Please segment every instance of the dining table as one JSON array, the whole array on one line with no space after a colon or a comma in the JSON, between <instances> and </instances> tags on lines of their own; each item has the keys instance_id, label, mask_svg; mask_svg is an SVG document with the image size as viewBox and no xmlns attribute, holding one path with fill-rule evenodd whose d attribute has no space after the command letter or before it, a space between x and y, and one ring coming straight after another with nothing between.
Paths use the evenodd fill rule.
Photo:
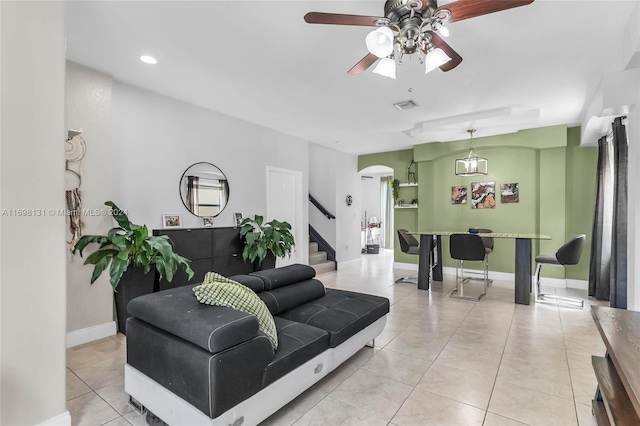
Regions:
<instances>
[{"instance_id":1,"label":"dining table","mask_svg":"<svg viewBox=\"0 0 640 426\"><path fill-rule=\"evenodd\" d=\"M550 236L541 234L509 233L491 232L493 233L475 233L481 237L488 237L515 240L515 304L529 305L532 286L532 240L551 240ZM453 234L462 234L470 232L450 231L422 231L411 233L420 237L418 275L418 290L430 290L430 275L434 281L443 281L441 241L442 237L447 237ZM433 264L431 254L434 248L436 249Z\"/></svg>"}]
</instances>

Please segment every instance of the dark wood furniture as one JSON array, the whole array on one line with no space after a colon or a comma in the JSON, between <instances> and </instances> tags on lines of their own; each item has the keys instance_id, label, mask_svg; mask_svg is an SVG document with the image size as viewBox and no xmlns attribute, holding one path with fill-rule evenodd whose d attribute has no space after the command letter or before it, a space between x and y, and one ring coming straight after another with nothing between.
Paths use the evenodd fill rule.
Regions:
<instances>
[{"instance_id":1,"label":"dark wood furniture","mask_svg":"<svg viewBox=\"0 0 640 426\"><path fill-rule=\"evenodd\" d=\"M116 310L118 330L126 335L125 321L129 316L126 309L129 302L136 297L160 291L202 282L206 272L215 271L227 277L237 275L248 274L258 269L274 268L275 264L275 257L271 255L259 267L250 262L245 262L242 257L245 242L240 238L240 227L210 227L206 228L165 229L153 230L153 235L167 235L174 244L174 252L190 260L194 275L190 281L181 266L170 283L165 279L159 279L157 272L152 272L146 275L141 271L130 270L126 272L115 296L116 300ZM271 263L266 261L272 259Z\"/></svg>"},{"instance_id":2,"label":"dark wood furniture","mask_svg":"<svg viewBox=\"0 0 640 426\"><path fill-rule=\"evenodd\" d=\"M607 350L605 357L592 356L592 363L598 383L595 397L592 402L593 412L599 425L640 425L640 312L630 311L606 307L592 306L591 312Z\"/></svg>"},{"instance_id":3,"label":"dark wood furniture","mask_svg":"<svg viewBox=\"0 0 640 426\"><path fill-rule=\"evenodd\" d=\"M531 243L533 239L552 239L548 236L539 234L488 233L479 233L480 237L502 238L515 239L515 303L520 304L529 305L530 301L532 269L531 262ZM420 235L420 247L418 277L418 289L429 290L429 272L433 270L433 281L442 281L442 261L441 236L447 236L461 232L443 231L429 231L425 232L414 233ZM437 260L435 265L431 265L429 254L434 243L437 247ZM433 241L435 235L435 244Z\"/></svg>"},{"instance_id":4,"label":"dark wood furniture","mask_svg":"<svg viewBox=\"0 0 640 426\"><path fill-rule=\"evenodd\" d=\"M226 276L230 276L249 273L255 270L253 263L243 261L242 252L244 248L244 243L239 234L240 227L212 227L208 228L163 229L153 231L153 235L166 235L174 242L174 251L190 260L194 275L190 282L183 270L178 272L171 283L164 280L160 280L158 290L163 290L188 284L201 282L207 272L214 271Z\"/></svg>"}]
</instances>

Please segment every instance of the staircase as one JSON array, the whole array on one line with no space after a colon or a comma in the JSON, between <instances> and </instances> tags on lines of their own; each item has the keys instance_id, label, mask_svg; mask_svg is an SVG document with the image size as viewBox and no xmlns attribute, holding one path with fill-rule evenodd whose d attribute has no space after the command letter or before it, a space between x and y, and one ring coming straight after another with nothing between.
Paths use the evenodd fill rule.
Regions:
<instances>
[{"instance_id":1,"label":"staircase","mask_svg":"<svg viewBox=\"0 0 640 426\"><path fill-rule=\"evenodd\" d=\"M327 260L327 253L323 251L319 251L318 247L318 243L312 241L309 245L309 265L315 269L317 275L328 272L336 270L336 262Z\"/></svg>"}]
</instances>

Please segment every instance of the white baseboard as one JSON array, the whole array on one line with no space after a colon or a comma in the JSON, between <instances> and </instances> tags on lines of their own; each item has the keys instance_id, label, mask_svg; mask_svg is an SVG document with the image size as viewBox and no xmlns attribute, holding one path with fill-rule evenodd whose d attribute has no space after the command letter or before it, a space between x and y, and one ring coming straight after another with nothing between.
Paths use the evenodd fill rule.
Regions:
<instances>
[{"instance_id":1,"label":"white baseboard","mask_svg":"<svg viewBox=\"0 0 640 426\"><path fill-rule=\"evenodd\" d=\"M360 258L355 259L346 261L338 262L337 266L339 267L337 268L342 268L353 264L360 263L361 263L362 259Z\"/></svg>"},{"instance_id":2,"label":"white baseboard","mask_svg":"<svg viewBox=\"0 0 640 426\"><path fill-rule=\"evenodd\" d=\"M583 290L588 290L588 282L584 280L564 279L541 277L541 285L546 287L559 288L569 288ZM515 281L515 274L502 272L489 271L489 279L496 280ZM394 262L393 267L395 269L401 269L405 270L418 271L418 265L416 264ZM454 267L443 267L443 275L448 275L455 276L456 270ZM477 271L481 274L481 270L473 270ZM534 278L532 275L532 283Z\"/></svg>"},{"instance_id":3,"label":"white baseboard","mask_svg":"<svg viewBox=\"0 0 640 426\"><path fill-rule=\"evenodd\" d=\"M39 424L38 426L71 426L71 417L69 411L65 411L65 412L59 415L45 421Z\"/></svg>"},{"instance_id":4,"label":"white baseboard","mask_svg":"<svg viewBox=\"0 0 640 426\"><path fill-rule=\"evenodd\" d=\"M67 333L66 340L66 347L68 348L76 346L103 338L115 335L117 333L117 329L115 321L113 321L106 323L70 332Z\"/></svg>"}]
</instances>

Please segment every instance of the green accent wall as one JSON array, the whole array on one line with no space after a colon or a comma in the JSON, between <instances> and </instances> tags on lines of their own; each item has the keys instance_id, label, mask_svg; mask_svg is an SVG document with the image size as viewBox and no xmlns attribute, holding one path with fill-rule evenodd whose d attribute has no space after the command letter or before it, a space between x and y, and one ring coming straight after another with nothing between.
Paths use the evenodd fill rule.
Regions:
<instances>
[{"instance_id":1,"label":"green accent wall","mask_svg":"<svg viewBox=\"0 0 640 426\"><path fill-rule=\"evenodd\" d=\"M580 127L568 128L568 136L566 178L567 191L566 196L566 225L567 239L575 235L584 233L587 237L581 260L578 265L566 269L566 277L570 279L587 280L589 275L589 259L591 244L591 235L595 208L598 147L580 148Z\"/></svg>"},{"instance_id":2,"label":"green accent wall","mask_svg":"<svg viewBox=\"0 0 640 426\"><path fill-rule=\"evenodd\" d=\"M413 150L407 150L363 155L358 158L359 171L371 165L384 165L394 169L396 178L405 183L407 167L413 157L417 164L418 188L401 188L400 198L411 199L415 190L419 201L418 209L395 209L395 229L404 228L414 231L441 230L465 231L471 226L491 229L497 232L547 234L552 240L533 242L533 255L554 253L558 247L575 234L587 233L587 242L580 264L569 268L543 268L543 276L588 280L589 246L595 187L595 172L597 161L597 148L580 147L580 129L562 125L521 131L516 133L473 139L473 145L479 155L489 159L489 174L485 176L463 177L454 175L454 161L466 154L469 148L469 139L444 143L428 143L415 146ZM509 273L514 273L515 243L513 239L495 239L494 253L489 258L490 270ZM471 209L471 186L472 182L495 182L496 204L495 209ZM519 183L519 202L503 204L500 198L500 183ZM467 203L462 205L451 204L451 186L467 186ZM395 262L417 263L417 256L404 255L398 248L394 254ZM448 239L443 238L443 266L456 266L449 256Z\"/></svg>"}]
</instances>

